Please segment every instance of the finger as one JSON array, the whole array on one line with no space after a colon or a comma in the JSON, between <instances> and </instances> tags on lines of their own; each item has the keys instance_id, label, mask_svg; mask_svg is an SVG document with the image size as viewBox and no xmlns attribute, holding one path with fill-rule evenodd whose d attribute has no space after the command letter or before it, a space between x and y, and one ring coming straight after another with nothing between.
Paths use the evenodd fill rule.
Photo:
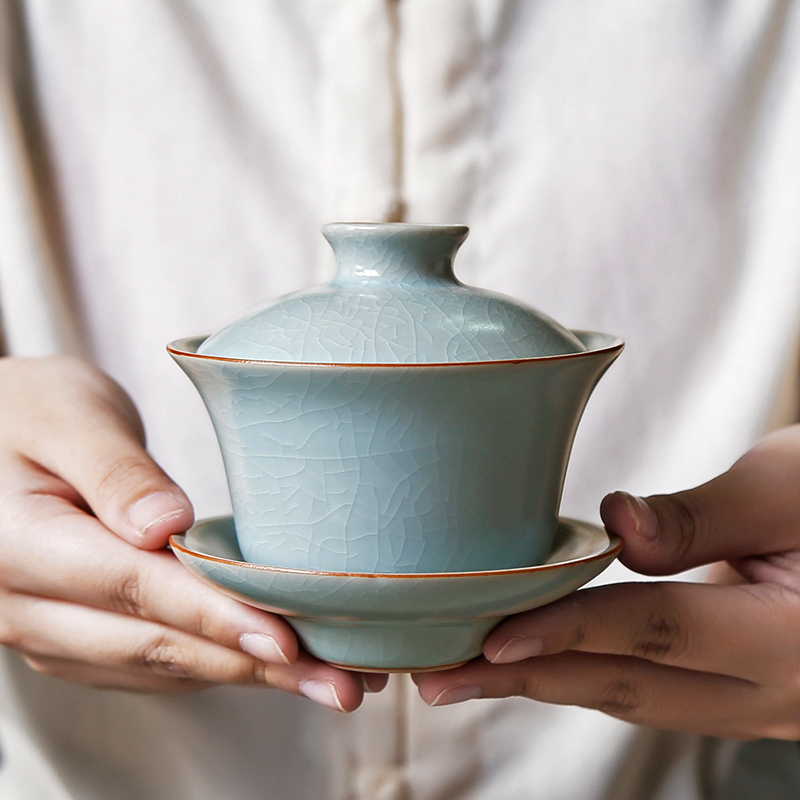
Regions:
<instances>
[{"instance_id":1,"label":"finger","mask_svg":"<svg viewBox=\"0 0 800 800\"><path fill-rule=\"evenodd\" d=\"M184 677L172 675L159 675L154 672L141 670L136 672L130 670L106 668L80 661L43 656L25 655L23 660L37 673L98 688L151 693L182 693L210 688L216 684L197 681ZM319 677L298 681L298 693L311 699L319 693L322 705L338 711L353 711L358 703L337 699L338 694L344 694L335 683ZM379 692L387 685L389 676L373 674L364 679L364 692ZM310 681L315 681L318 687L317 691L309 692ZM350 706L346 710L345 703Z\"/></svg>"},{"instance_id":2,"label":"finger","mask_svg":"<svg viewBox=\"0 0 800 800\"><path fill-rule=\"evenodd\" d=\"M268 664L246 654L225 648L213 642L162 625L66 602L12 595L4 598L2 643L24 653L30 659L42 666L47 660L50 667L71 662L88 664L87 678L118 673L119 685L135 689L179 683L193 688L197 684L264 685L305 696L334 710L348 712L356 709L363 700L363 679L361 675L337 669L302 653L292 666ZM79 671L77 667L71 667L71 675Z\"/></svg>"},{"instance_id":3,"label":"finger","mask_svg":"<svg viewBox=\"0 0 800 800\"><path fill-rule=\"evenodd\" d=\"M495 629L486 640L484 654L492 663L511 663L535 656L552 654L570 650L604 654L627 655L690 670L717 673L763 684L783 684L789 675L800 680L800 640L786 636L786 631L795 629L800 619L800 595L773 585L720 586L684 583L639 583L614 585L583 590L545 607L510 618Z\"/></svg>"},{"instance_id":4,"label":"finger","mask_svg":"<svg viewBox=\"0 0 800 800\"><path fill-rule=\"evenodd\" d=\"M149 674L209 683L254 684L265 683L268 665L246 654L225 648L213 642L158 624L65 602L12 594L4 599L4 643L30 656L85 662L103 668L126 671L134 675Z\"/></svg>"},{"instance_id":5,"label":"finger","mask_svg":"<svg viewBox=\"0 0 800 800\"><path fill-rule=\"evenodd\" d=\"M492 665L481 658L449 673L427 673L414 676L422 697L428 704L440 706L475 698L521 696L549 703L580 706L599 710L632 723L730 738L747 739L763 737L793 739L800 735L800 701L787 702L785 697L771 694L750 683L729 677L674 668L635 658L570 652L506 665Z\"/></svg>"},{"instance_id":6,"label":"finger","mask_svg":"<svg viewBox=\"0 0 800 800\"><path fill-rule=\"evenodd\" d=\"M81 661L43 656L24 655L24 660L31 669L40 674L98 688L151 693L181 693L206 689L214 685L175 676L161 676L151 672L134 673L130 671L102 667Z\"/></svg>"},{"instance_id":7,"label":"finger","mask_svg":"<svg viewBox=\"0 0 800 800\"><path fill-rule=\"evenodd\" d=\"M34 507L25 537L15 537L6 543L0 574L4 586L17 592L67 601L165 624L185 632L212 640L230 649L242 650L265 662L287 664L298 658L298 644L292 629L281 617L247 606L207 586L196 578L168 551L141 551L115 537L96 520L75 509L61 499L43 496L30 499ZM30 559L32 541L36 542L37 559Z\"/></svg>"},{"instance_id":8,"label":"finger","mask_svg":"<svg viewBox=\"0 0 800 800\"><path fill-rule=\"evenodd\" d=\"M21 361L12 366L27 383L28 392L21 396L6 393L3 404L16 421L3 435L10 447L74 487L101 521L119 536L140 547L157 548L165 546L169 535L185 530L194 521L191 503L183 492L146 453L141 423L134 407L122 390L107 377L76 359L50 359L43 363ZM32 393L38 399L35 404L28 400Z\"/></svg>"},{"instance_id":9,"label":"finger","mask_svg":"<svg viewBox=\"0 0 800 800\"><path fill-rule=\"evenodd\" d=\"M727 565L733 577L729 578L731 584L737 577L740 584L744 581L752 583L767 583L782 587L792 592L800 593L800 551L788 551L759 557L733 560Z\"/></svg>"},{"instance_id":10,"label":"finger","mask_svg":"<svg viewBox=\"0 0 800 800\"><path fill-rule=\"evenodd\" d=\"M660 495L641 499L619 492L606 497L601 506L601 514L607 527L622 537L624 542L621 560L634 570L647 574L670 574L703 564L769 554L794 549L800 539L800 494L796 491L800 482L800 426L791 426L764 439L721 476L697 488L671 495Z\"/></svg>"}]
</instances>

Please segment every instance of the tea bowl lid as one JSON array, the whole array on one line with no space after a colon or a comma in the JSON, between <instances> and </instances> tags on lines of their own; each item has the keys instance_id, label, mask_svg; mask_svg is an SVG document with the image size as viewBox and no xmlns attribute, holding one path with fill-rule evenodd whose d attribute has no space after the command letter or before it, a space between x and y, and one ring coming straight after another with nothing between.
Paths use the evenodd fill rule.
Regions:
<instances>
[{"instance_id":1,"label":"tea bowl lid","mask_svg":"<svg viewBox=\"0 0 800 800\"><path fill-rule=\"evenodd\" d=\"M334 223L323 226L323 233L336 254L337 271L330 283L287 295L256 308L205 340L197 351L202 355L257 361L334 364L437 364L517 360L586 351L585 345L568 330L544 314L510 297L461 284L453 273L453 257L469 232L464 225L421 225L401 223Z\"/></svg>"}]
</instances>

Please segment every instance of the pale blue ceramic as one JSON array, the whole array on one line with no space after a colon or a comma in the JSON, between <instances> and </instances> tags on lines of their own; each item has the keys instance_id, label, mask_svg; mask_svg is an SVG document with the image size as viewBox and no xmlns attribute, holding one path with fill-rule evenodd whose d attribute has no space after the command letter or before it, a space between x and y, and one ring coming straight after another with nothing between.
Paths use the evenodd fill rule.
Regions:
<instances>
[{"instance_id":1,"label":"pale blue ceramic","mask_svg":"<svg viewBox=\"0 0 800 800\"><path fill-rule=\"evenodd\" d=\"M285 616L306 649L318 658L351 669L374 671L412 671L447 668L479 656L486 636L503 617L544 605L572 592L599 574L619 553L622 541L597 526L573 520L559 520L553 552L544 565L514 570L425 575L319 573L263 566L242 562L231 517L198 522L185 536L172 536L171 545L178 558L200 578L240 601Z\"/></svg>"},{"instance_id":2,"label":"pale blue ceramic","mask_svg":"<svg viewBox=\"0 0 800 800\"><path fill-rule=\"evenodd\" d=\"M452 275L451 258L467 229L453 226L336 225L325 228L340 257L340 270L331 285L274 303L208 340L184 338L168 349L197 387L213 420L224 458L241 551L248 562L280 567L344 572L409 573L507 569L541 563L551 550L566 465L576 427L593 387L623 347L621 340L602 334L565 332L548 319L503 297L461 287Z\"/></svg>"},{"instance_id":3,"label":"pale blue ceramic","mask_svg":"<svg viewBox=\"0 0 800 800\"><path fill-rule=\"evenodd\" d=\"M201 339L175 342L169 351L195 383L211 415L222 448L242 553L248 562L291 568L349 572L438 572L515 568L541 563L551 548L569 451L578 421L592 388L623 346L611 336L580 333L589 349L583 353L499 363L486 362L435 366L341 366L239 361L194 354Z\"/></svg>"},{"instance_id":4,"label":"pale blue ceramic","mask_svg":"<svg viewBox=\"0 0 800 800\"><path fill-rule=\"evenodd\" d=\"M462 285L453 274L453 257L468 233L466 226L337 223L324 226L323 232L335 251L338 271L330 283L286 296L257 308L201 343L199 354L246 359L316 363L439 363L508 360L583 351L584 345L566 329L537 310L502 295Z\"/></svg>"}]
</instances>

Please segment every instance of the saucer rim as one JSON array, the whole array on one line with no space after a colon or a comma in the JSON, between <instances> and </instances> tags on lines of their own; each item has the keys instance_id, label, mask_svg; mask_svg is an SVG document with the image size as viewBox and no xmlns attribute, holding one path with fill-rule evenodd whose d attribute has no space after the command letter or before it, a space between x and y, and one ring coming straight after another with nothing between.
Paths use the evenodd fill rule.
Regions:
<instances>
[{"instance_id":1,"label":"saucer rim","mask_svg":"<svg viewBox=\"0 0 800 800\"><path fill-rule=\"evenodd\" d=\"M170 535L169 546L189 556L212 562L260 571L310 576L326 576L344 578L396 579L466 578L519 575L540 572L562 568L566 565L587 564L610 557L616 558L622 549L623 541L619 536L594 523L566 517L558 517L558 523L573 526L582 526L591 528L606 535L608 539L608 546L597 554L554 562L523 567L494 570L421 573L372 573L328 571L280 567L234 560L199 552L188 548L185 544L186 533ZM199 525L234 519L231 514L197 520L191 528Z\"/></svg>"}]
</instances>

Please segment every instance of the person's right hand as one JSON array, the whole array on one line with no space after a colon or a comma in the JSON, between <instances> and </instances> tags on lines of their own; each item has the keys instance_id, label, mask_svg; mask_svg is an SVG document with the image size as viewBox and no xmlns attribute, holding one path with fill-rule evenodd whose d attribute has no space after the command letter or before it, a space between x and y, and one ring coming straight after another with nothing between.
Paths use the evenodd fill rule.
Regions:
<instances>
[{"instance_id":1,"label":"person's right hand","mask_svg":"<svg viewBox=\"0 0 800 800\"><path fill-rule=\"evenodd\" d=\"M169 535L187 530L194 518L189 499L146 454L142 424L130 399L111 379L78 359L59 357L46 359L0 359L0 642L21 652L34 671L81 683L132 690L173 692L223 683L271 686L299 694L336 709L350 712L361 703L364 690L381 690L386 679L341 671L302 652L289 625L280 617L240 604L195 579L165 547Z\"/></svg>"}]
</instances>

